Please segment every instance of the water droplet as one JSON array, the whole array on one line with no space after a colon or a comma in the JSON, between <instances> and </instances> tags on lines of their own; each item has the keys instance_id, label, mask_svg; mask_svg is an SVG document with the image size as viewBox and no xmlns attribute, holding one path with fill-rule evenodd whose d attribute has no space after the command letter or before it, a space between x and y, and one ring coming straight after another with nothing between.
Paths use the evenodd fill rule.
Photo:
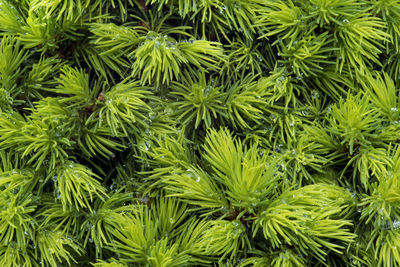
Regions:
<instances>
[{"instance_id":1,"label":"water droplet","mask_svg":"<svg viewBox=\"0 0 400 267\"><path fill-rule=\"evenodd\" d=\"M105 104L107 105L111 105L113 101L113 99L111 98L105 97L106 99Z\"/></svg>"},{"instance_id":2,"label":"water droplet","mask_svg":"<svg viewBox=\"0 0 400 267\"><path fill-rule=\"evenodd\" d=\"M171 224L173 224L175 220L172 218L169 219L169 220Z\"/></svg>"},{"instance_id":3,"label":"water droplet","mask_svg":"<svg viewBox=\"0 0 400 267\"><path fill-rule=\"evenodd\" d=\"M197 175L196 182L200 182L201 179L199 175L198 177Z\"/></svg>"},{"instance_id":4,"label":"water droplet","mask_svg":"<svg viewBox=\"0 0 400 267\"><path fill-rule=\"evenodd\" d=\"M190 177L191 178L195 178L195 175L192 169L187 169L186 171L186 175Z\"/></svg>"},{"instance_id":5,"label":"water droplet","mask_svg":"<svg viewBox=\"0 0 400 267\"><path fill-rule=\"evenodd\" d=\"M223 212L227 212L229 209L225 206L221 206L221 211Z\"/></svg>"},{"instance_id":6,"label":"water droplet","mask_svg":"<svg viewBox=\"0 0 400 267\"><path fill-rule=\"evenodd\" d=\"M175 48L175 43L170 41L167 41L167 47L169 48L173 48L171 49Z\"/></svg>"},{"instance_id":7,"label":"water droplet","mask_svg":"<svg viewBox=\"0 0 400 267\"><path fill-rule=\"evenodd\" d=\"M145 143L145 150L148 151L150 150L151 146L151 144L146 142Z\"/></svg>"},{"instance_id":8,"label":"water droplet","mask_svg":"<svg viewBox=\"0 0 400 267\"><path fill-rule=\"evenodd\" d=\"M393 112L397 112L398 110L398 108L394 107L392 107L391 110Z\"/></svg>"},{"instance_id":9,"label":"water droplet","mask_svg":"<svg viewBox=\"0 0 400 267\"><path fill-rule=\"evenodd\" d=\"M28 232L25 231L24 234L27 235L28 235Z\"/></svg>"},{"instance_id":10,"label":"water droplet","mask_svg":"<svg viewBox=\"0 0 400 267\"><path fill-rule=\"evenodd\" d=\"M212 91L212 87L211 86L207 86L204 90L204 95L207 96L208 96L211 91Z\"/></svg>"},{"instance_id":11,"label":"water droplet","mask_svg":"<svg viewBox=\"0 0 400 267\"><path fill-rule=\"evenodd\" d=\"M296 75L296 79L300 81L301 80L303 80L303 73L298 73L300 74Z\"/></svg>"},{"instance_id":12,"label":"water droplet","mask_svg":"<svg viewBox=\"0 0 400 267\"><path fill-rule=\"evenodd\" d=\"M117 191L117 185L114 181L110 186L110 189L115 192Z\"/></svg>"},{"instance_id":13,"label":"water droplet","mask_svg":"<svg viewBox=\"0 0 400 267\"><path fill-rule=\"evenodd\" d=\"M286 168L285 164L281 163L283 164L277 164L277 166L279 169L279 171L286 171L287 168Z\"/></svg>"},{"instance_id":14,"label":"water droplet","mask_svg":"<svg viewBox=\"0 0 400 267\"><path fill-rule=\"evenodd\" d=\"M349 22L349 20L348 19L344 19L343 22L344 24L348 24Z\"/></svg>"},{"instance_id":15,"label":"water droplet","mask_svg":"<svg viewBox=\"0 0 400 267\"><path fill-rule=\"evenodd\" d=\"M302 110L300 113L302 114L300 115L307 116L309 115L309 112L306 110Z\"/></svg>"},{"instance_id":16,"label":"water droplet","mask_svg":"<svg viewBox=\"0 0 400 267\"><path fill-rule=\"evenodd\" d=\"M92 243L93 243L93 239L91 238L89 238L89 242Z\"/></svg>"},{"instance_id":17,"label":"water droplet","mask_svg":"<svg viewBox=\"0 0 400 267\"><path fill-rule=\"evenodd\" d=\"M149 202L149 198L146 196L142 197L139 197L138 200L143 203L146 204Z\"/></svg>"}]
</instances>

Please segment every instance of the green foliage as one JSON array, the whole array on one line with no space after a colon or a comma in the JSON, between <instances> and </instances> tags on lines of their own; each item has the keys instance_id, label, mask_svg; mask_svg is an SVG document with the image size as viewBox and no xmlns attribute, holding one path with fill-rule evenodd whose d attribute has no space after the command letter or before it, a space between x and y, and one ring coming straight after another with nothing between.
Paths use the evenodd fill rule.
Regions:
<instances>
[{"instance_id":1,"label":"green foliage","mask_svg":"<svg viewBox=\"0 0 400 267\"><path fill-rule=\"evenodd\" d=\"M138 75L143 83L151 83L155 80L156 84L165 83L167 84L178 77L184 64L192 64L197 67L203 67L209 69L218 69L218 64L222 59L222 49L218 43L202 40L177 41L171 37L159 33L149 32L146 36L142 43L133 53L134 62L132 66L133 70L133 75Z\"/></svg>"},{"instance_id":2,"label":"green foliage","mask_svg":"<svg viewBox=\"0 0 400 267\"><path fill-rule=\"evenodd\" d=\"M341 25L337 29L335 33L340 44L340 51L341 61L336 61L340 71L342 70L345 62L348 62L348 66L354 68L356 72L363 74L367 72L367 66L370 61L380 65L380 62L377 57L381 50L383 45L380 43L387 41L390 36L382 30L385 26L385 24L380 18L372 17L366 17L360 14L360 16L353 16L348 19L344 19Z\"/></svg>"},{"instance_id":3,"label":"green foliage","mask_svg":"<svg viewBox=\"0 0 400 267\"><path fill-rule=\"evenodd\" d=\"M56 93L69 95L71 96L63 98L60 102L68 103L70 107L79 106L90 106L90 103L94 96L90 94L96 93L95 89L90 92L89 85L89 80L88 75L79 70L73 69L69 67L64 67L66 68L61 69L61 73L60 78L56 79L59 86L53 91Z\"/></svg>"},{"instance_id":4,"label":"green foliage","mask_svg":"<svg viewBox=\"0 0 400 267\"><path fill-rule=\"evenodd\" d=\"M46 230L38 233L36 238L37 246L41 256L40 258L41 262L49 265L53 266L57 265L57 262L66 262L70 265L70 261L75 261L74 258L68 250L67 247L71 248L80 255L82 253L82 249L76 244L66 239L65 234L61 231L53 232L49 232Z\"/></svg>"},{"instance_id":5,"label":"green foliage","mask_svg":"<svg viewBox=\"0 0 400 267\"><path fill-rule=\"evenodd\" d=\"M400 188L400 75L400 3L396 0L357 1L353 0L216 0L108 0L0 0L0 266L102 266L106 267L155 266L399 266Z\"/></svg>"},{"instance_id":6,"label":"green foliage","mask_svg":"<svg viewBox=\"0 0 400 267\"><path fill-rule=\"evenodd\" d=\"M16 91L15 84L17 79L22 71L20 66L28 57L28 53L21 47L21 43L10 35L4 35L2 39L0 47L0 56L1 66L0 70L1 78L1 87L9 93Z\"/></svg>"},{"instance_id":7,"label":"green foliage","mask_svg":"<svg viewBox=\"0 0 400 267\"><path fill-rule=\"evenodd\" d=\"M56 190L57 196L61 201L64 211L69 206L75 206L76 208L83 207L91 208L89 201L89 199L92 203L94 195L103 200L105 194L105 190L95 178L99 178L85 166L71 162L66 162L65 165L59 168L53 177L54 182L58 189Z\"/></svg>"},{"instance_id":8,"label":"green foliage","mask_svg":"<svg viewBox=\"0 0 400 267\"><path fill-rule=\"evenodd\" d=\"M174 82L171 86L172 94L177 97L177 101L171 104L172 108L176 108L177 119L185 125L191 124L194 120L194 128L197 129L202 121L208 129L212 124L212 118L216 119L219 114L223 113L224 109L223 104L224 96L222 92L220 92L222 88L214 85L219 83L212 79L207 81L204 70L199 74L194 74L197 79L193 80L191 76L192 74L188 72L184 73L183 83Z\"/></svg>"},{"instance_id":9,"label":"green foliage","mask_svg":"<svg viewBox=\"0 0 400 267\"><path fill-rule=\"evenodd\" d=\"M334 64L334 62L328 59L329 55L336 50L335 48L330 46L330 41L327 39L329 38L327 32L316 37L310 35L292 44L294 45L288 47L282 41L281 46L281 56L288 58L287 63L291 64L294 74L300 77L303 75L306 76L316 76L323 71L323 66L327 64Z\"/></svg>"},{"instance_id":10,"label":"green foliage","mask_svg":"<svg viewBox=\"0 0 400 267\"><path fill-rule=\"evenodd\" d=\"M101 107L96 111L91 114L87 121L88 124L93 120L97 120L99 128L100 127L105 124L109 127L113 136L128 135L128 126L134 130L138 131L146 126L146 119L151 108L144 102L149 99L150 92L136 82L132 83L133 82L123 82L116 85L103 95L99 96L101 102Z\"/></svg>"}]
</instances>

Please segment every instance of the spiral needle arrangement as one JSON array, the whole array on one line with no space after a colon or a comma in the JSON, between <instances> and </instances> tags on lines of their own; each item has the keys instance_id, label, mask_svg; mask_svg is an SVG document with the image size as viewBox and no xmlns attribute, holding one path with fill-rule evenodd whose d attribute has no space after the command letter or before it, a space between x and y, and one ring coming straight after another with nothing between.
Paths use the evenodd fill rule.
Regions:
<instances>
[{"instance_id":1,"label":"spiral needle arrangement","mask_svg":"<svg viewBox=\"0 0 400 267\"><path fill-rule=\"evenodd\" d=\"M55 0L0 0L0 267L90 266L99 267L271 266L275 267L320 266L397 267L400 262L400 0Z\"/></svg>"}]
</instances>

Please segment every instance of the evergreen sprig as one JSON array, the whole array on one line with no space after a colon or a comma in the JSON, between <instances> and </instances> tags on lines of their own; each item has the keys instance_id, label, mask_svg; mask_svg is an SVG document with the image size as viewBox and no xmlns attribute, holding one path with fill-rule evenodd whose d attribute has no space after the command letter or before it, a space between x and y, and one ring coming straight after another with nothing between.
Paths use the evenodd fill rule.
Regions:
<instances>
[{"instance_id":1,"label":"evergreen sprig","mask_svg":"<svg viewBox=\"0 0 400 267\"><path fill-rule=\"evenodd\" d=\"M95 266L102 267L161 266L400 266L400 145L399 39L400 3L395 0L356 1L352 0L200 0L45 0L0 0L0 266Z\"/></svg>"}]
</instances>

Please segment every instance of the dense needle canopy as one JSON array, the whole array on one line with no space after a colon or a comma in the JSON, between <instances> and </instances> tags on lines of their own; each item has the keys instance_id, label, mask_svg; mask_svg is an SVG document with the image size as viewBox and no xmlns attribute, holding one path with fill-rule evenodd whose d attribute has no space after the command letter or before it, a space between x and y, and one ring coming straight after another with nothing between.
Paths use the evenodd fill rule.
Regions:
<instances>
[{"instance_id":1,"label":"dense needle canopy","mask_svg":"<svg viewBox=\"0 0 400 267\"><path fill-rule=\"evenodd\" d=\"M77 266L117 267L140 266L158 267L211 266L297 266L400 266L400 0L34 0L0 0L0 267Z\"/></svg>"}]
</instances>

